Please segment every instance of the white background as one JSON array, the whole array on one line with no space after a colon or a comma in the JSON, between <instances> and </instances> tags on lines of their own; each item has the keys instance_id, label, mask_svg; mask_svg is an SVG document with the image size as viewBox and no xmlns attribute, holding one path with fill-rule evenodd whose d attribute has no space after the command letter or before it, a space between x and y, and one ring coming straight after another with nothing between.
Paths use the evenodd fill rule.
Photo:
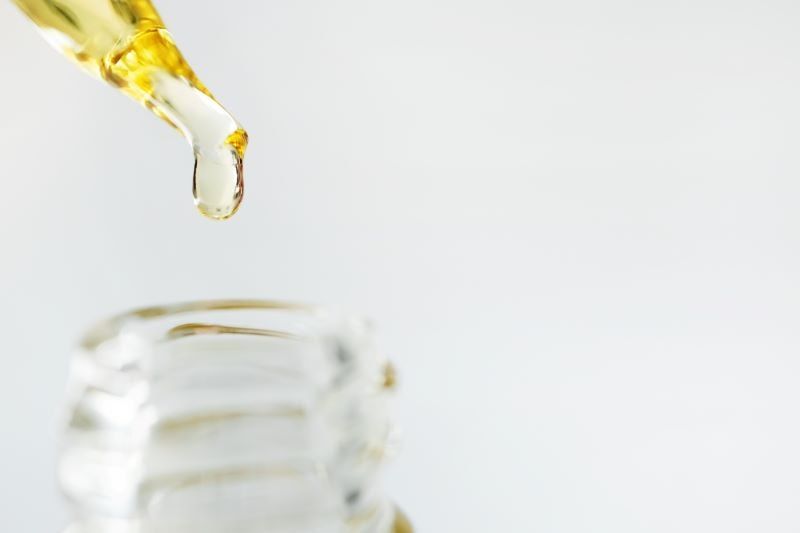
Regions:
<instances>
[{"instance_id":1,"label":"white background","mask_svg":"<svg viewBox=\"0 0 800 533\"><path fill-rule=\"evenodd\" d=\"M413 517L421 533L790 532L800 531L800 330L800 32L800 4L794 1L593 1L347 0L185 2L162 0L161 12L197 73L250 131L246 197L241 212L227 224L203 220L191 206L191 153L178 134L111 90L85 76L49 48L11 3L0 3L0 207L0 358L0 531L51 533L66 523L53 480L57 418L70 348L84 326L109 313L158 302L224 296L269 297L331 304L370 315L379 323L381 344L402 370L397 415L405 429L405 448L389 472L388 489Z\"/></svg>"}]
</instances>

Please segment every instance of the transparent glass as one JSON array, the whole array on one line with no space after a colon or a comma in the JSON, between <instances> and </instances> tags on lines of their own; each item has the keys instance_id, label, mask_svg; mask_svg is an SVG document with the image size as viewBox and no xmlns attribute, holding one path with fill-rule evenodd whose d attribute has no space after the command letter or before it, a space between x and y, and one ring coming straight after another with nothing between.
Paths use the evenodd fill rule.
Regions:
<instances>
[{"instance_id":1,"label":"transparent glass","mask_svg":"<svg viewBox=\"0 0 800 533\"><path fill-rule=\"evenodd\" d=\"M392 367L376 353L367 323L305 306L263 301L209 301L143 309L103 322L88 333L73 361L67 397L68 415L59 462L59 481L75 515L69 533L367 533L411 532L409 524L382 493L380 482L381 467L391 448L393 430L387 412L387 397L395 382Z\"/></svg>"}]
</instances>

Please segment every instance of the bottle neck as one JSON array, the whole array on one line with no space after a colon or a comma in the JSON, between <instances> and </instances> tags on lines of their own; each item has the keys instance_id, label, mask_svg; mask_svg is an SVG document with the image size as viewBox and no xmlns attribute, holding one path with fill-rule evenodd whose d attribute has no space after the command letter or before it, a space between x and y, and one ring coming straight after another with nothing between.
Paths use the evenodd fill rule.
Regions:
<instances>
[{"instance_id":1,"label":"bottle neck","mask_svg":"<svg viewBox=\"0 0 800 533\"><path fill-rule=\"evenodd\" d=\"M61 459L61 483L74 508L78 522L74 533L307 533L388 533L394 530L395 512L380 488L380 474L391 430L387 414L385 370L362 326L351 322L318 323L305 317L289 326L267 320L259 313L225 313L191 313L133 324L81 353L75 360L71 386L71 414Z\"/></svg>"}]
</instances>

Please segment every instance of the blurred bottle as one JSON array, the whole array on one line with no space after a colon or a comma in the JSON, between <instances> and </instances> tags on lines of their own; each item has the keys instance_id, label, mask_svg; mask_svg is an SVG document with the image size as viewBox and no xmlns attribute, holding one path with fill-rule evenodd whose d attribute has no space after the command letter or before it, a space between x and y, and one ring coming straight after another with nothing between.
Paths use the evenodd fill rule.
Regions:
<instances>
[{"instance_id":1,"label":"blurred bottle","mask_svg":"<svg viewBox=\"0 0 800 533\"><path fill-rule=\"evenodd\" d=\"M215 99L197 77L178 49L150 0L13 0L39 27L47 40L86 71L100 78L141 103L181 132L193 147L195 158L193 190L196 205L204 215L217 219L226 219L237 211L243 195L243 159L247 144L247 134L239 124ZM141 208L145 212L149 206L144 204ZM134 147L133 154L139 155Z\"/></svg>"},{"instance_id":2,"label":"blurred bottle","mask_svg":"<svg viewBox=\"0 0 800 533\"><path fill-rule=\"evenodd\" d=\"M68 395L68 419L59 465L59 481L74 510L75 522L68 533L410 533L412 528L381 491L380 470L391 447L392 426L387 415L387 396L395 381L390 365L376 356L366 324L302 307L259 301L220 301L148 309L121 316L99 325L87 335L73 364Z\"/></svg>"}]
</instances>

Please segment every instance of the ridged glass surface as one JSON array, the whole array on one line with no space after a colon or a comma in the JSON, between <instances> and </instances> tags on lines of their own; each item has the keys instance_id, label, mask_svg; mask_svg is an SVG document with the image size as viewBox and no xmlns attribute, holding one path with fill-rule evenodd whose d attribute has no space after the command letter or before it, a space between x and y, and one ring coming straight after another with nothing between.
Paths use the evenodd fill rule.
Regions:
<instances>
[{"instance_id":1,"label":"ridged glass surface","mask_svg":"<svg viewBox=\"0 0 800 533\"><path fill-rule=\"evenodd\" d=\"M376 355L365 324L306 309L263 302L212 302L146 310L107 322L90 332L74 361L69 392L69 418L65 432L59 472L62 488L75 509L76 523L69 533L337 533L341 532L382 533L399 528L393 507L384 499L379 484L379 471L386 454L391 432L386 410L386 395L394 380L389 366Z\"/></svg>"}]
</instances>

